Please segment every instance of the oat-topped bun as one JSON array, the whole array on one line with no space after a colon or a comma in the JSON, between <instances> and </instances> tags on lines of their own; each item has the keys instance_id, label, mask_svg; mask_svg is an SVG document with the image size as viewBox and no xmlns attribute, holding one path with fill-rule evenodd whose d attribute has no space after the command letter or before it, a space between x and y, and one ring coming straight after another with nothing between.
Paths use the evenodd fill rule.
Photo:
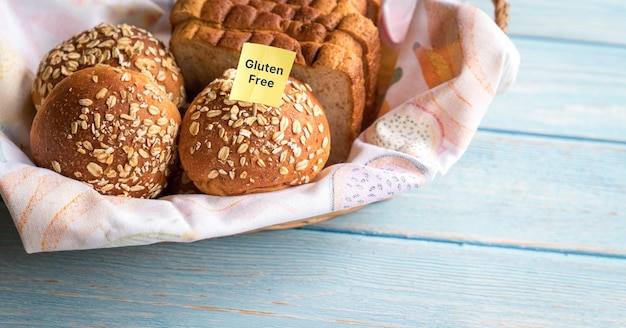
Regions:
<instances>
[{"instance_id":1,"label":"oat-topped bun","mask_svg":"<svg viewBox=\"0 0 626 328\"><path fill-rule=\"evenodd\" d=\"M66 77L81 69L99 64L103 64L138 71L154 78L160 87L166 91L172 101L179 107L183 102L185 93L183 84L184 82L174 58L161 41L153 37L152 34L140 28L125 24L117 25L101 24L93 28L75 35L71 38L57 45L42 58L31 91L33 101L37 110L42 102L57 84Z\"/></svg>"},{"instance_id":2,"label":"oat-topped bun","mask_svg":"<svg viewBox=\"0 0 626 328\"><path fill-rule=\"evenodd\" d=\"M311 91L309 86L292 78L289 79L279 108L256 104L228 100L236 71L231 69L225 72L223 76L210 83L192 102L183 119L179 144L179 154L182 165L190 178L202 193L217 195L235 195L276 190L309 182L321 171L329 157L330 149L330 131L324 111Z\"/></svg>"},{"instance_id":3,"label":"oat-topped bun","mask_svg":"<svg viewBox=\"0 0 626 328\"><path fill-rule=\"evenodd\" d=\"M76 72L59 83L42 104L33 121L30 138L33 159L38 166L52 169L63 175L87 183L102 194L147 198L156 197L164 188L169 174L175 164L173 160L181 118L178 109L163 91L157 87L152 79L141 73L108 66L96 66Z\"/></svg>"}]
</instances>

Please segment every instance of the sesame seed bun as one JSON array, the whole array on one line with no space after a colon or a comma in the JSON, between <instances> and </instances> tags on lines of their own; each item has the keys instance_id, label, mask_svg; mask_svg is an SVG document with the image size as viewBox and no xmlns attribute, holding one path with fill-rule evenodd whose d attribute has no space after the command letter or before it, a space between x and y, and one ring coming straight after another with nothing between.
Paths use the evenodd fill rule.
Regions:
<instances>
[{"instance_id":1,"label":"sesame seed bun","mask_svg":"<svg viewBox=\"0 0 626 328\"><path fill-rule=\"evenodd\" d=\"M35 116L31 129L30 139L33 159L36 165L51 169L65 176L84 182L103 194L145 198L155 198L164 188L173 166L178 132L181 120L178 109L165 93L147 76L137 72L109 66L95 66L78 71L59 82L41 105Z\"/></svg>"},{"instance_id":2,"label":"sesame seed bun","mask_svg":"<svg viewBox=\"0 0 626 328\"><path fill-rule=\"evenodd\" d=\"M152 34L140 28L125 24L113 25L103 23L88 30L78 33L71 38L58 44L43 57L39 65L31 90L31 95L37 111L43 101L60 81L79 70L101 64L128 69L143 73L156 81L157 85L165 91L176 106L180 106L184 100L184 82L174 58L161 41L153 37Z\"/></svg>"},{"instance_id":3,"label":"sesame seed bun","mask_svg":"<svg viewBox=\"0 0 626 328\"><path fill-rule=\"evenodd\" d=\"M182 165L188 176L202 192L214 195L236 195L276 190L309 182L322 170L328 159L330 151L330 131L324 111L308 85L289 77L283 96L280 107L271 107L260 104L229 100L236 69L229 69L219 78L210 83L192 102L183 119L179 144L179 154Z\"/></svg>"}]
</instances>

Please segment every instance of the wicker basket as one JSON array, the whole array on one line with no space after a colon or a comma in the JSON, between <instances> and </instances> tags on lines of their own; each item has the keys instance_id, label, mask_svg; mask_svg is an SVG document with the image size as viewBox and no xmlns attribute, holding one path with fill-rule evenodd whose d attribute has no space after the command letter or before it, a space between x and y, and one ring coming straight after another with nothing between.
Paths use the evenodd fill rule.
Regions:
<instances>
[{"instance_id":1,"label":"wicker basket","mask_svg":"<svg viewBox=\"0 0 626 328\"><path fill-rule=\"evenodd\" d=\"M258 230L250 231L253 232L271 230L280 230L296 228L310 225L325 221L363 208L368 205L362 205L364 206L359 206L345 210L307 218L284 223L266 227ZM492 0L494 7L494 19L497 25L506 33L507 33L510 6L508 2L504 0Z\"/></svg>"},{"instance_id":2,"label":"wicker basket","mask_svg":"<svg viewBox=\"0 0 626 328\"><path fill-rule=\"evenodd\" d=\"M293 192L285 190L234 199L196 195L183 195L156 200L129 199L114 197L101 197L94 189L50 171L34 167L19 144L28 142L28 119L24 118L10 123L16 133L11 138L0 132L0 190L28 253L144 245L163 242L187 242L257 231L291 229L319 223L360 209L368 204L420 187L439 173L444 174L459 158L467 147L496 89L504 91L512 84L519 65L519 53L501 30L506 32L509 6L505 0L493 0L495 15L488 16L470 7L441 4L445 0L430 0L416 10L417 15L427 15L435 39L444 33L452 32L463 41L448 47L447 39L441 42L442 48L421 47L424 35L421 24L407 30L407 36L398 47L381 46L381 71L377 98L384 99L381 106L381 118L355 141L350 162L331 168L318 181ZM458 61L438 61L442 57L475 62L477 69L485 72L484 79L490 87L476 82L476 75L470 70L456 70ZM3 51L15 64L11 74L21 76L31 68L15 52ZM29 100L30 96L19 84L0 83L0 87L10 89L16 103ZM448 96L452 92L455 98L448 98L451 112L440 123L438 97ZM464 133L444 135L444 128L455 129L457 125L449 125L457 118L463 122ZM459 52L466 44L472 56L485 55L485 60L475 61ZM405 20L380 27L399 28L385 32L396 32L405 27ZM417 140L416 123L429 129L418 133L434 136ZM11 115L22 107L12 105L0 106L5 119L5 108ZM419 97L420 103L403 102L407 96ZM470 27L473 33L459 33L458 29ZM481 53L483 43L492 51ZM430 91L437 86L441 86L437 95ZM429 17L428 9L438 10ZM0 120L0 128L4 128L6 121ZM465 111L466 105L476 110ZM391 124L405 118L399 125ZM249 220L257 214L259 220ZM445 85L446 80L455 86ZM455 18L459 24L450 23ZM419 78L417 86L413 77Z\"/></svg>"}]
</instances>

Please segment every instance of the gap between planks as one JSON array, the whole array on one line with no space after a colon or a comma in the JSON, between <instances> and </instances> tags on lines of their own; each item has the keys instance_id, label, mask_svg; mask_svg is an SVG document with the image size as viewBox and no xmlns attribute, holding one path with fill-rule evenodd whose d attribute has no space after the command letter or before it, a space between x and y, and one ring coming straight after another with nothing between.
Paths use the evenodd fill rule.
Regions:
<instances>
[{"instance_id":1,"label":"gap between planks","mask_svg":"<svg viewBox=\"0 0 626 328\"><path fill-rule=\"evenodd\" d=\"M531 132L526 131L505 129L489 128L478 128L478 131L487 133L498 134L504 134L514 136L524 136L540 138L544 138L580 142L593 142L610 144L621 145L626 145L626 141L616 140L611 139L576 136L572 135L552 134L545 133Z\"/></svg>"},{"instance_id":2,"label":"gap between planks","mask_svg":"<svg viewBox=\"0 0 626 328\"><path fill-rule=\"evenodd\" d=\"M505 243L483 242L475 240L443 238L415 235L408 235L385 233L380 233L364 230L345 230L316 226L306 226L298 229L327 233L345 234L384 238L403 239L417 241L440 243L449 244L454 244L460 246L468 245L480 247L498 248L516 250L551 253L566 255L591 256L596 257L618 259L626 259L626 254L610 253L603 251L555 248L526 245L515 243Z\"/></svg>"}]
</instances>

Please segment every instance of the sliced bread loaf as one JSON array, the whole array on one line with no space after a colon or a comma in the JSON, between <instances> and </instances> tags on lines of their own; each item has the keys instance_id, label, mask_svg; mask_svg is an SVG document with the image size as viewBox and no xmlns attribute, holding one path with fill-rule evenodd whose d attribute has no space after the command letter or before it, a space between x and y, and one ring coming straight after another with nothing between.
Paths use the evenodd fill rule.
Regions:
<instances>
[{"instance_id":1,"label":"sliced bread loaf","mask_svg":"<svg viewBox=\"0 0 626 328\"><path fill-rule=\"evenodd\" d=\"M353 0L345 0L291 1L285 4L278 1L238 0L189 0L177 2L170 17L173 26L187 19L197 18L216 28L246 31L267 31L282 32L301 42L310 41L319 43L328 42L340 45L361 55L366 94L364 113L367 126L377 114L377 88L381 54L378 31L373 21L364 16L370 8L376 8L377 1ZM332 33L338 30L346 33Z\"/></svg>"},{"instance_id":2,"label":"sliced bread loaf","mask_svg":"<svg viewBox=\"0 0 626 328\"><path fill-rule=\"evenodd\" d=\"M380 0L310 0L290 1L268 0L180 0L175 3L170 15L170 23L174 26L190 18L200 18L215 22L223 22L235 6L249 6L261 12L272 13L285 20L294 20L304 22L311 22L334 12L341 16L351 12L362 14L376 22L377 22L377 17L367 15L378 15L380 8ZM332 22L329 18L327 21Z\"/></svg>"}]
</instances>

